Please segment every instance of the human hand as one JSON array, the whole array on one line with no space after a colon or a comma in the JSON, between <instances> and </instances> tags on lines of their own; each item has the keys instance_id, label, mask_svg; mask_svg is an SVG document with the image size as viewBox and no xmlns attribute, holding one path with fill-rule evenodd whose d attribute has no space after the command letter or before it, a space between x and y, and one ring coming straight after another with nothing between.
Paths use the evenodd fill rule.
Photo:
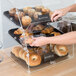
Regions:
<instances>
[{"instance_id":1,"label":"human hand","mask_svg":"<svg viewBox=\"0 0 76 76\"><path fill-rule=\"evenodd\" d=\"M48 44L49 42L47 37L36 37L38 38L33 38L33 43L29 45L32 46L42 46Z\"/></svg>"},{"instance_id":2,"label":"human hand","mask_svg":"<svg viewBox=\"0 0 76 76\"><path fill-rule=\"evenodd\" d=\"M69 10L68 8L62 8L64 9L55 10L51 17L51 20L52 22L57 20L59 18L65 15L65 13L66 15Z\"/></svg>"}]
</instances>

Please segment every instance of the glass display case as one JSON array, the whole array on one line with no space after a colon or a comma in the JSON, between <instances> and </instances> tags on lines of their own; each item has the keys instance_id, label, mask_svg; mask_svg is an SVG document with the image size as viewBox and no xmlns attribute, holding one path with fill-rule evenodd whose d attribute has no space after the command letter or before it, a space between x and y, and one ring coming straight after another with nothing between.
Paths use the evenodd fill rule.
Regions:
<instances>
[{"instance_id":1,"label":"glass display case","mask_svg":"<svg viewBox=\"0 0 76 76\"><path fill-rule=\"evenodd\" d=\"M56 23L54 21L53 25L50 19L51 16L53 12L49 9L51 9L50 7L48 8L46 7L46 3L44 4L42 0L8 0L10 7L8 10L5 10L4 14L9 20L10 21L14 23L15 24L17 25L14 25L19 27L17 28L13 28L12 26L12 28L8 30L8 34L12 37L19 43L20 43L20 46L15 46L8 52L6 52L8 56L12 58L16 64L17 64L23 68L23 70L24 70L29 73L40 70L42 70L42 69L51 67L59 63L67 61L69 59L73 58L74 56L74 45L61 45L53 44L49 44L42 46L38 47L34 46L30 46L30 45L34 40L35 37L42 37L40 36L46 37L50 37L57 36L67 33L71 31L73 31L71 25L72 24L68 21L64 21L63 19L58 20Z\"/></svg>"}]
</instances>

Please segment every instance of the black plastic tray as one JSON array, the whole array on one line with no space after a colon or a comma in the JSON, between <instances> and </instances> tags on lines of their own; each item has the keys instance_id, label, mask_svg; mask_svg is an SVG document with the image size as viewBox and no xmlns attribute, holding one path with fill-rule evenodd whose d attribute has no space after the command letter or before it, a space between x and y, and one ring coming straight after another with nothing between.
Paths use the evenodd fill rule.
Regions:
<instances>
[{"instance_id":1,"label":"black plastic tray","mask_svg":"<svg viewBox=\"0 0 76 76\"><path fill-rule=\"evenodd\" d=\"M42 15L38 16L38 19L36 20L35 21L33 17L31 17L32 19L32 23L36 23L45 22L51 22L49 15L50 14L44 14L46 15ZM20 26L20 22L15 20L14 17L13 17L9 15L9 11L5 11L3 14L10 20L16 24L16 25ZM19 9L19 11L22 11L22 9ZM26 15L28 15L27 13Z\"/></svg>"}]
</instances>

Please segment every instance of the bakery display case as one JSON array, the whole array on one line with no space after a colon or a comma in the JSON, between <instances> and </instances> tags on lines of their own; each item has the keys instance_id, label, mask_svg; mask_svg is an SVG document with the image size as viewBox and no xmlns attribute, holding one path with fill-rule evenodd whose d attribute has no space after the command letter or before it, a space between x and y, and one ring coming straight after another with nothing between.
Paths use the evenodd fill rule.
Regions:
<instances>
[{"instance_id":1,"label":"bakery display case","mask_svg":"<svg viewBox=\"0 0 76 76\"><path fill-rule=\"evenodd\" d=\"M50 9L52 8L48 8L44 5L42 0L27 0L23 1L25 0L17 1L15 3L15 0L8 0L12 8L9 8L11 9L5 11L4 14L4 15L14 23L17 24L15 25L20 27L18 28L13 28L8 30L8 34L12 37L19 43L20 43L20 46L14 46L11 51L7 52L6 52L8 56L12 58L15 63L20 66L27 72L29 73L44 69L44 68L48 68L53 66L57 66L55 65L58 64L62 62L66 62L69 58L70 59L74 57L74 45L61 45L53 44L49 44L42 46L38 47L34 46L30 46L30 44L34 41L34 37L41 37L41 36L45 37L49 37L58 36L64 34L68 32L73 31L71 25L72 24L67 21L65 21L62 19L58 21L57 20L57 24L53 24L52 26L52 23L50 19L50 18L53 13ZM53 26L56 25L57 25L57 27Z\"/></svg>"}]
</instances>

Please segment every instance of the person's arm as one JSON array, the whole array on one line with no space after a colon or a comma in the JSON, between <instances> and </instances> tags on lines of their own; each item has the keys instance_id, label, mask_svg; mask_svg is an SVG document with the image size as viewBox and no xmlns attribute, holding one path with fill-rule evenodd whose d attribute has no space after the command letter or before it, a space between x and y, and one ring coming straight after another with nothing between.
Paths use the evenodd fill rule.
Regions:
<instances>
[{"instance_id":1,"label":"person's arm","mask_svg":"<svg viewBox=\"0 0 76 76\"><path fill-rule=\"evenodd\" d=\"M67 45L72 44L76 44L76 31L74 32L70 32L59 36L53 37L49 38L51 37L48 38L49 42L49 43L56 44L60 44Z\"/></svg>"},{"instance_id":2,"label":"person's arm","mask_svg":"<svg viewBox=\"0 0 76 76\"><path fill-rule=\"evenodd\" d=\"M60 17L61 17L65 15L69 12L76 12L76 4L72 4L74 5L68 6L68 7L56 10L54 12L51 17L51 21L55 21Z\"/></svg>"},{"instance_id":3,"label":"person's arm","mask_svg":"<svg viewBox=\"0 0 76 76\"><path fill-rule=\"evenodd\" d=\"M51 44L58 44L63 45L76 44L76 31L72 32L70 32L59 36L51 37L40 37L34 38L34 42L31 44L29 45L34 46L42 46L50 43Z\"/></svg>"}]
</instances>

